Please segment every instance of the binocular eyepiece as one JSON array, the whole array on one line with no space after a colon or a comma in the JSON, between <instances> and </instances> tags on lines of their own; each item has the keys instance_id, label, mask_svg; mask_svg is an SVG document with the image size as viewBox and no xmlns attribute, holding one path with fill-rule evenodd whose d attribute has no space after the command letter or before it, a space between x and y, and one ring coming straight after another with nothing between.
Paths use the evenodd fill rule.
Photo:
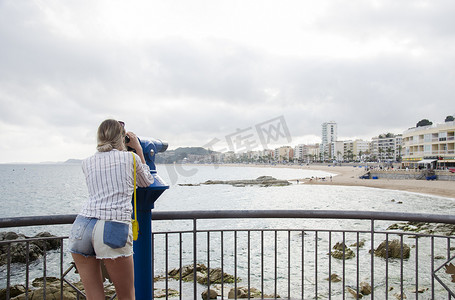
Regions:
<instances>
[{"instance_id":1,"label":"binocular eyepiece","mask_svg":"<svg viewBox=\"0 0 455 300\"><path fill-rule=\"evenodd\" d=\"M164 152L166 151L168 147L168 143L164 141L162 141L158 139L149 139L147 140L138 138L139 141L142 148L145 160L151 171L156 171L155 160L155 154L157 153ZM128 136L125 136L125 143L129 143L130 139ZM132 150L129 147L128 151Z\"/></svg>"}]
</instances>

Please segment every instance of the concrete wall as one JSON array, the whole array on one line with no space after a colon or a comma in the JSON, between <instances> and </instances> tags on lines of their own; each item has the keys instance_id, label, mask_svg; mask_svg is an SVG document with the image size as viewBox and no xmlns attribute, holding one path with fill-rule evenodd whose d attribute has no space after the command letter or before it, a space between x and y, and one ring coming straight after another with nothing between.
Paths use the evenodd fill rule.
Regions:
<instances>
[{"instance_id":1,"label":"concrete wall","mask_svg":"<svg viewBox=\"0 0 455 300\"><path fill-rule=\"evenodd\" d=\"M420 171L412 171L414 170L406 171L402 170L394 171L379 171L373 170L371 171L370 172L370 178L377 177L381 179L394 179L398 180L403 179L417 179L422 176ZM451 181L455 181L455 174L447 171L434 171L437 176L437 180Z\"/></svg>"}]
</instances>

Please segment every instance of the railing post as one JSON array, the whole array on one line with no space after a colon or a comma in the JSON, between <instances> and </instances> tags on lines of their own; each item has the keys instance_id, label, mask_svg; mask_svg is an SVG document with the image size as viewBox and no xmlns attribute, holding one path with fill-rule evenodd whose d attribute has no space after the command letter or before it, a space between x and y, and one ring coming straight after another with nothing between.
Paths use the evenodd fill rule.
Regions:
<instances>
[{"instance_id":1,"label":"railing post","mask_svg":"<svg viewBox=\"0 0 455 300\"><path fill-rule=\"evenodd\" d=\"M371 272L370 270L371 276L371 299L374 299L374 219L371 219Z\"/></svg>"},{"instance_id":2,"label":"railing post","mask_svg":"<svg viewBox=\"0 0 455 300\"><path fill-rule=\"evenodd\" d=\"M197 220L195 217L193 220L193 294L194 298L192 299L197 299L197 252Z\"/></svg>"},{"instance_id":3,"label":"railing post","mask_svg":"<svg viewBox=\"0 0 455 300\"><path fill-rule=\"evenodd\" d=\"M434 285L435 278L435 274L434 255L434 236L431 236L431 250L430 248L431 255L431 292L432 298L430 299L434 299L435 293L434 295L435 289L435 283Z\"/></svg>"},{"instance_id":4,"label":"railing post","mask_svg":"<svg viewBox=\"0 0 455 300\"><path fill-rule=\"evenodd\" d=\"M315 255L315 275L314 273L315 280L315 299L318 299L318 231L315 231L315 251L314 249Z\"/></svg>"},{"instance_id":5,"label":"railing post","mask_svg":"<svg viewBox=\"0 0 455 300\"><path fill-rule=\"evenodd\" d=\"M11 244L9 243L7 247L7 278L6 295L6 299L9 299L10 297L10 285L11 267Z\"/></svg>"}]
</instances>

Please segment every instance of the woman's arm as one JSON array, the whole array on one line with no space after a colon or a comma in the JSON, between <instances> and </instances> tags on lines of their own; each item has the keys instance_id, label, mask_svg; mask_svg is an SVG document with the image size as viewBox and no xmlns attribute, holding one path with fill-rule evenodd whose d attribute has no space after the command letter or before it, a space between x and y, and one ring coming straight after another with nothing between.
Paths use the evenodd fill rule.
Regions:
<instances>
[{"instance_id":1,"label":"woman's arm","mask_svg":"<svg viewBox=\"0 0 455 300\"><path fill-rule=\"evenodd\" d=\"M145 164L145 157L144 157L142 148L138 139L136 135L132 132L127 132L127 136L129 137L129 142L125 145L135 150L136 154L140 157L142 164Z\"/></svg>"},{"instance_id":2,"label":"woman's arm","mask_svg":"<svg viewBox=\"0 0 455 300\"><path fill-rule=\"evenodd\" d=\"M136 156L136 164L137 186L142 187L147 187L154 183L154 177L153 177L147 164L143 163L142 163L138 160L138 156L134 153L132 154Z\"/></svg>"},{"instance_id":3,"label":"woman's arm","mask_svg":"<svg viewBox=\"0 0 455 300\"><path fill-rule=\"evenodd\" d=\"M136 135L132 132L128 132L127 135L130 140L126 145L131 148L134 149L137 155L140 159L140 162L136 157L136 165L137 185L140 187L147 187L154 183L154 179L151 174L150 169L146 163L142 148L138 139Z\"/></svg>"}]
</instances>

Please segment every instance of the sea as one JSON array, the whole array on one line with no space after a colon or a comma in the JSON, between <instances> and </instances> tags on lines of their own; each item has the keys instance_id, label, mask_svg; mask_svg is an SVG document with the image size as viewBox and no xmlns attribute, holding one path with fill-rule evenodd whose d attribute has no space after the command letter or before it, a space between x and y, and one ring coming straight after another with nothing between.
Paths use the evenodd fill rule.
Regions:
<instances>
[{"instance_id":1,"label":"sea","mask_svg":"<svg viewBox=\"0 0 455 300\"><path fill-rule=\"evenodd\" d=\"M455 199L403 191L389 190L355 186L308 185L301 182L303 178L336 176L336 165L333 173L306 169L266 166L231 166L184 164L182 165L157 165L157 173L170 187L156 200L154 211L228 210L348 210L394 212L425 213L450 215L455 213ZM87 190L80 163L72 164L0 164L0 218L72 214L77 214L87 197ZM208 180L225 180L254 179L261 176L271 176L278 179L290 180L292 184L288 186L267 187L253 186L238 187L230 185L198 185ZM31 236L43 231L62 236L68 235L70 225L57 225L59 226L8 228L0 231L13 231ZM230 228L255 228L274 227L274 220L270 220L265 223L258 220L244 220L237 222L224 222L223 226ZM305 226L312 228L332 226L339 229L340 224L336 219L322 222L315 220L306 220ZM354 222L346 225L348 229L356 228L368 230L371 224ZM293 221L276 221L279 226L299 227L303 224ZM154 225L153 231L167 230L176 224L165 223ZM378 222L375 229L385 230L391 222ZM210 229L215 223L202 223L200 228ZM23 281L18 273L17 278L13 275L11 283ZM65 254L65 263L69 264L70 256ZM6 283L1 279L0 288ZM0 272L4 272L5 267L0 267ZM43 269L36 264L38 270ZM181 225L184 229L189 226Z\"/></svg>"},{"instance_id":2,"label":"sea","mask_svg":"<svg viewBox=\"0 0 455 300\"><path fill-rule=\"evenodd\" d=\"M169 185L169 189L164 192L155 204L155 211L194 210L260 210L264 209L301 210L356 210L448 214L455 213L455 199L403 191L389 190L355 186L308 185L301 183L304 178L336 176L334 173L306 169L275 167L200 165L189 164L185 165L157 165L157 174ZM87 189L80 164L0 164L0 217L10 217L67 214L77 214L87 197ZM256 186L236 187L230 185L195 185L209 180L223 180L254 179L260 176L271 176L278 179L290 180L293 184L279 187L260 187ZM193 186L184 186L180 184L196 184Z\"/></svg>"}]
</instances>

